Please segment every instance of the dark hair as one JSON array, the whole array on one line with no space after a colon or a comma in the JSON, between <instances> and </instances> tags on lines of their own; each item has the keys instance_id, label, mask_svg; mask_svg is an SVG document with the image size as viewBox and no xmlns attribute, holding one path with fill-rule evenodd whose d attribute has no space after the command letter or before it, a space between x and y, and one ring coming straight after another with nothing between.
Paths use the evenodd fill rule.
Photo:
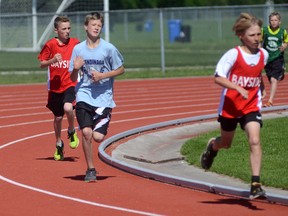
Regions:
<instances>
[{"instance_id":1,"label":"dark hair","mask_svg":"<svg viewBox=\"0 0 288 216\"><path fill-rule=\"evenodd\" d=\"M69 18L65 16L59 16L55 18L54 23L54 28L57 29L58 27L60 22L71 22Z\"/></svg>"}]
</instances>

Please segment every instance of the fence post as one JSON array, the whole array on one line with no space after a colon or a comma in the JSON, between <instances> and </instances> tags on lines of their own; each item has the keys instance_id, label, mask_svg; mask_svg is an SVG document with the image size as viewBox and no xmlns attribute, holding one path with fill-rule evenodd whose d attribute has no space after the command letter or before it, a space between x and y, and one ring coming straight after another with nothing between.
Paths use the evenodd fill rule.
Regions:
<instances>
[{"instance_id":1,"label":"fence post","mask_svg":"<svg viewBox=\"0 0 288 216\"><path fill-rule=\"evenodd\" d=\"M163 12L161 8L159 11L160 28L160 38L161 54L161 65L162 75L164 78L165 74L165 55L164 40L163 23Z\"/></svg>"},{"instance_id":2,"label":"fence post","mask_svg":"<svg viewBox=\"0 0 288 216\"><path fill-rule=\"evenodd\" d=\"M38 31L37 24L37 0L33 0L32 3L32 23L33 39L33 50L36 51L37 51L37 42L38 36L37 29Z\"/></svg>"}]
</instances>

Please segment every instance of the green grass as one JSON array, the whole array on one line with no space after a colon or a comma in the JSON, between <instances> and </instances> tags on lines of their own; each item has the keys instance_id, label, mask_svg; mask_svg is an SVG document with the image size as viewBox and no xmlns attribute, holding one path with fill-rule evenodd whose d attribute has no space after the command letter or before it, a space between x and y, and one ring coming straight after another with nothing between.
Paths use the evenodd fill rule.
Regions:
<instances>
[{"instance_id":1,"label":"green grass","mask_svg":"<svg viewBox=\"0 0 288 216\"><path fill-rule=\"evenodd\" d=\"M288 146L286 142L287 126L287 117L265 120L264 119L264 124L261 130L261 141L263 153L261 177L261 181L264 185L288 190L288 170L286 165L288 162L287 156ZM210 169L210 171L238 178L248 183L251 179L251 173L249 157L249 145L244 131L242 131L238 126L232 146L230 149L223 149L219 151L217 156L214 161L213 165ZM202 134L186 142L181 148L181 152L185 157L188 163L200 167L200 162L199 160L200 156L205 149L208 140L212 137L218 136L220 131L212 131L208 133Z\"/></svg>"},{"instance_id":2,"label":"green grass","mask_svg":"<svg viewBox=\"0 0 288 216\"><path fill-rule=\"evenodd\" d=\"M39 62L37 58L38 53L32 52L8 52L2 51L0 54L1 63L0 66L0 71L31 71L40 70L39 66Z\"/></svg>"}]
</instances>

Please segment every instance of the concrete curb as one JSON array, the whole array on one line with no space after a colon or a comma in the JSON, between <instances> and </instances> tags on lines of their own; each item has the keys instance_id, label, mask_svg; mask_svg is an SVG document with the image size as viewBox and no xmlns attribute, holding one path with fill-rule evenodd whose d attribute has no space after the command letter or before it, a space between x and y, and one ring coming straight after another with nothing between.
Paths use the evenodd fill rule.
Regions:
<instances>
[{"instance_id":1,"label":"concrete curb","mask_svg":"<svg viewBox=\"0 0 288 216\"><path fill-rule=\"evenodd\" d=\"M100 144L99 149L99 156L102 160L111 165L125 171L144 177L180 186L194 188L215 193L221 193L233 195L246 198L250 195L246 184L233 180L233 185L226 184L232 180L221 176L214 177L215 174L210 172L203 174L203 170L197 170L189 171L186 173L188 177L170 171L173 170L184 170L184 166L188 167L188 165L177 159L179 155L174 158L177 158L172 162L164 165L159 165L159 162L167 160L167 158L163 158L157 151L153 157L148 149L148 154L144 158L149 163L143 163L143 161L139 161L131 160L131 157L139 158L135 149L133 150L129 144L129 142L122 144L114 150L111 158L105 151L106 148L115 142L127 137L144 132L175 125L183 131L184 127L179 125L186 123L199 122L206 120L218 118L216 114L214 115L206 115L188 118L165 122L150 125L130 130L116 135L109 138ZM288 116L288 112L284 112L288 109L288 106L276 106L263 109L263 118L274 118ZM267 190L268 201L288 205L288 196L286 192L280 194L279 190L269 189ZM208 123L206 122L203 128L196 125L197 131L194 126L192 130L198 133L215 129L216 124ZM149 149L149 144L153 139L147 137L147 135L143 135L142 139L145 140L145 145L137 140L137 148L141 153L143 155L143 149L138 149L140 147ZM154 144L160 146L162 141L158 138L164 136L160 135L153 132L157 137ZM167 144L164 148L169 153L167 146L176 146ZM213 179L220 179L224 181L216 182ZM175 150L172 150L172 154L175 156ZM277 111L283 111L281 114L275 112ZM265 114L266 111L273 112ZM173 143L173 138L169 138ZM198 171L199 178L197 178L197 173ZM167 132L171 135L171 131ZM179 145L175 147L179 149ZM188 169L191 170L191 165ZM181 133L180 130L177 132ZM182 145L183 142L179 143ZM189 132L191 135L191 130Z\"/></svg>"}]
</instances>

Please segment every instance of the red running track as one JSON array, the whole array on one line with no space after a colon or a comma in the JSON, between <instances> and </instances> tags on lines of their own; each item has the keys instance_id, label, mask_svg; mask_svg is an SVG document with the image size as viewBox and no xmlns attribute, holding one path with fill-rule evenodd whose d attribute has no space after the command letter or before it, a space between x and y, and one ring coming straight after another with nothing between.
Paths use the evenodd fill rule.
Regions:
<instances>
[{"instance_id":1,"label":"red running track","mask_svg":"<svg viewBox=\"0 0 288 216\"><path fill-rule=\"evenodd\" d=\"M6 85L0 86L0 131L1 135L0 148L0 208L1 216L37 215L46 216L111 215L198 215L219 215L223 216L238 215L268 216L275 215L287 215L288 206L278 205L257 201L251 201L194 190L151 180L121 171L104 163L95 155L95 161L99 175L99 180L95 183L85 183L83 179L86 168L84 157L81 147L75 150L69 149L66 137L67 124L65 119L63 127L63 138L66 143L65 161L53 161L53 155L55 150L52 123L53 116L45 106L47 96L45 84L36 84L34 85ZM213 81L212 77L199 77L195 78L163 79L115 81L115 99L118 106L114 109L108 137L133 128L165 121L194 116L216 113L221 90ZM288 79L285 79L279 86L275 105L287 105ZM95 154L98 146L95 143Z\"/></svg>"}]
</instances>

